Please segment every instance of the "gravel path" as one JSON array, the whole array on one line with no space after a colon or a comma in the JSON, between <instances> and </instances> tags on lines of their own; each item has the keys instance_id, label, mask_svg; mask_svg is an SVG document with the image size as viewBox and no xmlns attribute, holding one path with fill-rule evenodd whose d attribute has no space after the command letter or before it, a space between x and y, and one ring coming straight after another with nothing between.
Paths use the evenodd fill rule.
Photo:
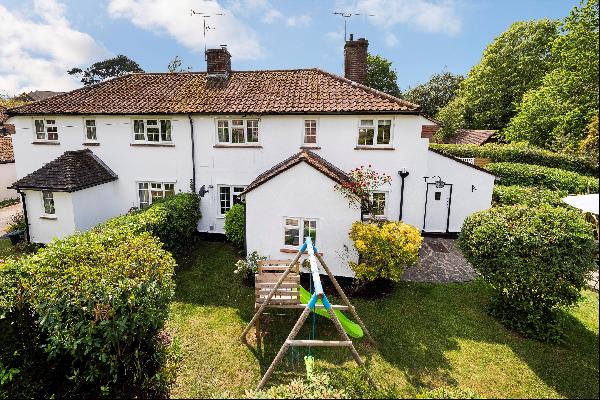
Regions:
<instances>
[{"instance_id":1,"label":"gravel path","mask_svg":"<svg viewBox=\"0 0 600 400\"><path fill-rule=\"evenodd\" d=\"M6 233L6 228L11 221L12 217L22 211L22 207L20 203L14 205L6 207L0 208L0 237Z\"/></svg>"}]
</instances>

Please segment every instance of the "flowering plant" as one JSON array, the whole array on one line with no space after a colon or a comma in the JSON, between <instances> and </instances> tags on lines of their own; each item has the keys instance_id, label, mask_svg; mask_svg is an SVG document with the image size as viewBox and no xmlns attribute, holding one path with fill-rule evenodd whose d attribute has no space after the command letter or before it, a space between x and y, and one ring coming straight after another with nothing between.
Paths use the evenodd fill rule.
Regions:
<instances>
[{"instance_id":1,"label":"flowering plant","mask_svg":"<svg viewBox=\"0 0 600 400\"><path fill-rule=\"evenodd\" d=\"M236 269L234 270L234 274L238 274L242 276L248 276L252 275L257 272L258 268L258 262L262 260L266 260L268 257L260 256L255 250L253 252L247 255L245 259L238 260L235 265Z\"/></svg>"},{"instance_id":2,"label":"flowering plant","mask_svg":"<svg viewBox=\"0 0 600 400\"><path fill-rule=\"evenodd\" d=\"M389 185L391 182L391 176L374 171L369 163L368 167L362 166L351 170L348 174L351 178L350 182L335 185L335 190L341 193L348 200L351 207L360 208L363 215L374 215L376 206L371 195L373 191L379 189L384 185Z\"/></svg>"}]
</instances>

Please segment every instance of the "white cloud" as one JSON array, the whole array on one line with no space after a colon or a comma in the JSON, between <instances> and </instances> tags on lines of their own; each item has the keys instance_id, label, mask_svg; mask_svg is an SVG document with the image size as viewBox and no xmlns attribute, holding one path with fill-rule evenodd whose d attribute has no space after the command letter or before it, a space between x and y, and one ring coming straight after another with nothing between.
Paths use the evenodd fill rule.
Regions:
<instances>
[{"instance_id":1,"label":"white cloud","mask_svg":"<svg viewBox=\"0 0 600 400\"><path fill-rule=\"evenodd\" d=\"M284 17L282 13L275 9L269 9L261 19L262 22L269 24L273 23L280 19L283 19Z\"/></svg>"},{"instance_id":2,"label":"white cloud","mask_svg":"<svg viewBox=\"0 0 600 400\"><path fill-rule=\"evenodd\" d=\"M309 25L312 21L311 17L307 15L299 15L297 16L292 16L287 18L286 21L286 25L290 27L305 27Z\"/></svg>"},{"instance_id":3,"label":"white cloud","mask_svg":"<svg viewBox=\"0 0 600 400\"><path fill-rule=\"evenodd\" d=\"M14 94L32 90L68 90L81 86L78 80L65 72L69 69L96 61L108 55L108 51L90 36L71 27L65 16L65 5L55 0L35 0L32 5L26 5L27 14L16 10L10 10L0 3L0 21L5 21L0 31L0 92Z\"/></svg>"},{"instance_id":4,"label":"white cloud","mask_svg":"<svg viewBox=\"0 0 600 400\"><path fill-rule=\"evenodd\" d=\"M398 43L398 38L392 33L388 33L385 38L385 42L388 47L395 47Z\"/></svg>"},{"instance_id":5,"label":"white cloud","mask_svg":"<svg viewBox=\"0 0 600 400\"><path fill-rule=\"evenodd\" d=\"M312 22L312 18L307 14L287 16L273 6L269 0L230 0L227 4L227 8L245 17L251 16L260 19L261 22L268 24L272 24L278 22L283 22L287 27L296 28L309 26Z\"/></svg>"},{"instance_id":6,"label":"white cloud","mask_svg":"<svg viewBox=\"0 0 600 400\"><path fill-rule=\"evenodd\" d=\"M243 59L255 59L261 56L263 52L259 42L257 33L242 22L236 15L235 11L223 7L215 0L208 0L201 3L195 0L110 0L108 7L109 15L114 18L121 18L129 20L136 26L142 29L157 33L167 34L189 49L199 51L204 49L203 24L203 18L198 15L190 15L190 10L207 13L213 17L207 18L207 24L215 29L207 30L206 38L207 47L215 47L221 44L227 44L229 50L234 58ZM226 14L222 16L214 16L218 13Z\"/></svg>"}]
</instances>

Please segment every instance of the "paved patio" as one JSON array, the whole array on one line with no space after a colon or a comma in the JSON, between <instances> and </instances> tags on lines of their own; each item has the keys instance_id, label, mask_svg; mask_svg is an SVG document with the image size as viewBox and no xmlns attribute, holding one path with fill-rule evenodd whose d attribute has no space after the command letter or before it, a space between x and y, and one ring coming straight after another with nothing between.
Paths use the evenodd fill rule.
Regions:
<instances>
[{"instance_id":1,"label":"paved patio","mask_svg":"<svg viewBox=\"0 0 600 400\"><path fill-rule=\"evenodd\" d=\"M464 257L461 252L457 247L454 239L434 237L425 237L420 253L420 262L414 266L407 268L403 276L403 280L417 282L465 282L473 280L477 274L471 265Z\"/></svg>"},{"instance_id":2,"label":"paved patio","mask_svg":"<svg viewBox=\"0 0 600 400\"><path fill-rule=\"evenodd\" d=\"M0 208L0 237L6 233L6 228L11 221L13 216L21 212L22 212L22 207L20 203L14 205L6 207Z\"/></svg>"}]
</instances>

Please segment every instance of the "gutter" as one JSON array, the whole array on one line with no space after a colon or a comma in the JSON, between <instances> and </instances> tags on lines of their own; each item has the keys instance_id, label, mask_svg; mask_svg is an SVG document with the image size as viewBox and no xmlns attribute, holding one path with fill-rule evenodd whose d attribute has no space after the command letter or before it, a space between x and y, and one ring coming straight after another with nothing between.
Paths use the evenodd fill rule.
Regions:
<instances>
[{"instance_id":1,"label":"gutter","mask_svg":"<svg viewBox=\"0 0 600 400\"><path fill-rule=\"evenodd\" d=\"M21 195L23 210L25 226L25 238L27 243L30 243L30 235L28 217L26 201L26 194L20 190L16 189L17 193Z\"/></svg>"},{"instance_id":2,"label":"gutter","mask_svg":"<svg viewBox=\"0 0 600 400\"><path fill-rule=\"evenodd\" d=\"M188 115L190 126L191 149L192 169L191 190L195 195L196 191L196 177L195 156L195 150L194 133L194 129L193 120L190 113Z\"/></svg>"}]
</instances>

